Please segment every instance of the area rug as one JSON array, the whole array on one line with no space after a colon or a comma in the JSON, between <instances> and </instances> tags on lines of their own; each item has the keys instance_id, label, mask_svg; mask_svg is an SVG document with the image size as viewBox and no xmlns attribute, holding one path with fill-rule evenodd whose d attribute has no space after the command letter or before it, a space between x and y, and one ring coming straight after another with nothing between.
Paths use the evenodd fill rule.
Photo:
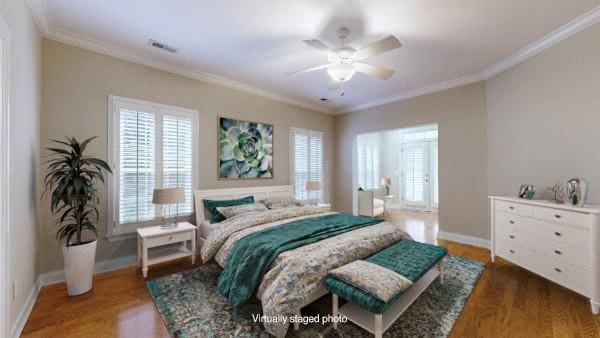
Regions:
<instances>
[{"instance_id":1,"label":"area rug","mask_svg":"<svg viewBox=\"0 0 600 338\"><path fill-rule=\"evenodd\" d=\"M258 300L254 300L238 308L231 307L225 298L219 295L217 289L217 279L222 269L215 264L209 264L203 266L147 282L151 296L166 325L168 330L173 337L265 337L269 336L260 323L255 323L252 316L261 313L261 307ZM384 337L447 337L485 267L483 263L455 256L448 256L445 260L445 272L443 285L437 279L390 328L384 333ZM331 324L315 324L301 325L300 331L288 330L288 337L369 337L373 335L353 324L349 322L338 325L334 331ZM331 296L327 295L302 310L302 316L331 315Z\"/></svg>"}]
</instances>

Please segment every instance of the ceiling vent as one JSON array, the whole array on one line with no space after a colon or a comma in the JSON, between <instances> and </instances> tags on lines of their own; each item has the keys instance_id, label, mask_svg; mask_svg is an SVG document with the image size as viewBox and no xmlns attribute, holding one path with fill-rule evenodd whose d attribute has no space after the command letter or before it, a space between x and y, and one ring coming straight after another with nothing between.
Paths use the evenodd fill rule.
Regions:
<instances>
[{"instance_id":1,"label":"ceiling vent","mask_svg":"<svg viewBox=\"0 0 600 338\"><path fill-rule=\"evenodd\" d=\"M167 51L173 53L177 52L177 49L173 47L167 45L161 42L157 41L153 39L149 39L148 42L149 45L153 47Z\"/></svg>"}]
</instances>

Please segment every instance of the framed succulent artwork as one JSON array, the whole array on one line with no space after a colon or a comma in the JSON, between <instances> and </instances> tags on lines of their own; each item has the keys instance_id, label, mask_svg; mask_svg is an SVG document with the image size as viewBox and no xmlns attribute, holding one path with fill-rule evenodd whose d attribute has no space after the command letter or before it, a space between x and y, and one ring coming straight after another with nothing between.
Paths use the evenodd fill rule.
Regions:
<instances>
[{"instance_id":1,"label":"framed succulent artwork","mask_svg":"<svg viewBox=\"0 0 600 338\"><path fill-rule=\"evenodd\" d=\"M219 117L218 144L218 179L266 179L273 178L273 125L264 123L244 121L229 118Z\"/></svg>"}]
</instances>

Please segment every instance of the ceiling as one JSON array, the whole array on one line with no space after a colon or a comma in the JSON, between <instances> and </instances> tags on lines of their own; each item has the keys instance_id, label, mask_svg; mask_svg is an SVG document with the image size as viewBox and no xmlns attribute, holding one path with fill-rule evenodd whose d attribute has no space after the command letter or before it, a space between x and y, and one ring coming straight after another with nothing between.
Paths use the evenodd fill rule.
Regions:
<instances>
[{"instance_id":1,"label":"ceiling","mask_svg":"<svg viewBox=\"0 0 600 338\"><path fill-rule=\"evenodd\" d=\"M489 0L485 1L469 0L438 1L426 0L385 1L331 0L236 0L205 1L191 0L85 0L31 0L34 14L46 36L185 75L190 75L242 90L327 112L343 112L404 97L425 88L436 88L445 84L459 84L482 80L482 72L599 5L599 0ZM328 91L328 78L324 70L291 77L284 73L326 63L326 56L303 44L302 39L318 38L330 46L338 45L335 30L343 26L352 29L346 43L357 48L393 33L402 43L402 48L370 58L365 62L395 70L393 77L386 81L358 74L346 85L344 96ZM175 54L152 48L146 42L151 38L179 49ZM327 98L332 101L324 104L319 98Z\"/></svg>"}]
</instances>

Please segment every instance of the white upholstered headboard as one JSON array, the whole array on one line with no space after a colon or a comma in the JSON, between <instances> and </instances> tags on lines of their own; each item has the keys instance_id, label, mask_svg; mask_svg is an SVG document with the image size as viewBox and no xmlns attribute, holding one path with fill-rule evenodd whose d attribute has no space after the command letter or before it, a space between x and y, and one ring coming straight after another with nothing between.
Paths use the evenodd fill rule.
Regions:
<instances>
[{"instance_id":1,"label":"white upholstered headboard","mask_svg":"<svg viewBox=\"0 0 600 338\"><path fill-rule=\"evenodd\" d=\"M196 222L197 226L201 225L204 221L209 219L209 215L205 215L205 209L203 203L203 199L215 200L236 199L249 196L253 196L255 201L259 201L266 198L273 197L294 197L293 188L291 185L285 185L283 186L273 186L257 187L235 188L217 189L207 190L194 190L194 199Z\"/></svg>"}]
</instances>

